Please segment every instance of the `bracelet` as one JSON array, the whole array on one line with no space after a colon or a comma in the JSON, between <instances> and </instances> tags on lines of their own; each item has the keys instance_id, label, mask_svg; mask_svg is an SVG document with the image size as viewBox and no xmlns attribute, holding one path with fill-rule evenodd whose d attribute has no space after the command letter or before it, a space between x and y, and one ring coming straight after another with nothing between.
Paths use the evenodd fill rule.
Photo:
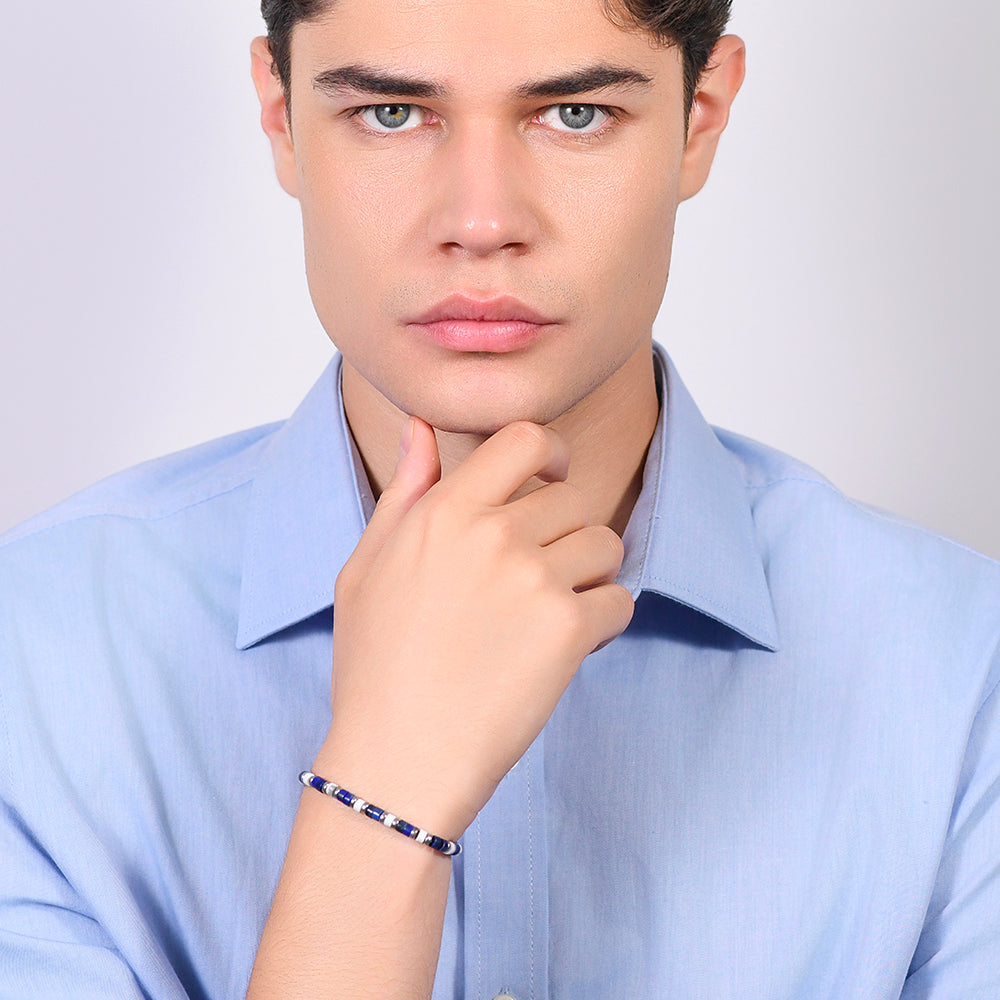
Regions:
<instances>
[{"instance_id":1,"label":"bracelet","mask_svg":"<svg viewBox=\"0 0 1000 1000\"><path fill-rule=\"evenodd\" d=\"M318 776L309 771L302 771L299 776L300 783L306 787L311 787L391 829L448 857L454 857L462 853L462 844L429 833L364 800L336 784Z\"/></svg>"}]
</instances>

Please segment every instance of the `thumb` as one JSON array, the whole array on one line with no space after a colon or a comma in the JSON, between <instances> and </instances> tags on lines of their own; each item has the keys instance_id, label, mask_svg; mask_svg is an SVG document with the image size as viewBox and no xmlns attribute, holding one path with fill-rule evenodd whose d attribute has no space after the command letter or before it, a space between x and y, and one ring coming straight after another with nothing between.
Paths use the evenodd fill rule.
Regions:
<instances>
[{"instance_id":1,"label":"thumb","mask_svg":"<svg viewBox=\"0 0 1000 1000\"><path fill-rule=\"evenodd\" d=\"M400 444L400 454L393 476L383 491L355 553L364 562L375 556L396 529L408 511L441 478L441 464L434 429L419 417L411 417L404 426Z\"/></svg>"}]
</instances>

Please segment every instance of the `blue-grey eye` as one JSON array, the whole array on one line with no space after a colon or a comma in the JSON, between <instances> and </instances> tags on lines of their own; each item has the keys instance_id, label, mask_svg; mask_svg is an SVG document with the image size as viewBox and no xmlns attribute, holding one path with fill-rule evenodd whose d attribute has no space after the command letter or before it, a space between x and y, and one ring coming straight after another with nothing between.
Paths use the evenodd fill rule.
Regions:
<instances>
[{"instance_id":1,"label":"blue-grey eye","mask_svg":"<svg viewBox=\"0 0 1000 1000\"><path fill-rule=\"evenodd\" d=\"M593 105L581 104L564 104L559 106L560 119L568 128L576 130L587 128L593 122L596 115L596 109Z\"/></svg>"},{"instance_id":2,"label":"blue-grey eye","mask_svg":"<svg viewBox=\"0 0 1000 1000\"><path fill-rule=\"evenodd\" d=\"M411 106L404 104L388 104L374 107L374 113L379 124L388 129L398 129L407 123L411 114Z\"/></svg>"},{"instance_id":3,"label":"blue-grey eye","mask_svg":"<svg viewBox=\"0 0 1000 1000\"><path fill-rule=\"evenodd\" d=\"M609 110L598 105L579 103L565 103L549 106L542 111L538 117L538 122L549 127L555 132L565 135L575 134L579 136L596 134L603 131L605 126L614 116Z\"/></svg>"}]
</instances>

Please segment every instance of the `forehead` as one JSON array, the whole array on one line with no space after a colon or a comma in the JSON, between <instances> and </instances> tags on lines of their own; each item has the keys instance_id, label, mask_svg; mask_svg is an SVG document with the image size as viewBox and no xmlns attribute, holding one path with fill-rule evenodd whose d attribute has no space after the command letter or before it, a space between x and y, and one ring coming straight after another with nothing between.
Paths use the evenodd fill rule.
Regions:
<instances>
[{"instance_id":1,"label":"forehead","mask_svg":"<svg viewBox=\"0 0 1000 1000\"><path fill-rule=\"evenodd\" d=\"M569 70L600 64L626 66L652 79L681 65L677 51L657 43L649 33L609 17L603 0L337 0L321 18L297 25L293 35L293 76L303 81L307 73L311 79L332 65L368 64L434 80L444 92L477 89L523 91L525 81L563 75Z\"/></svg>"}]
</instances>

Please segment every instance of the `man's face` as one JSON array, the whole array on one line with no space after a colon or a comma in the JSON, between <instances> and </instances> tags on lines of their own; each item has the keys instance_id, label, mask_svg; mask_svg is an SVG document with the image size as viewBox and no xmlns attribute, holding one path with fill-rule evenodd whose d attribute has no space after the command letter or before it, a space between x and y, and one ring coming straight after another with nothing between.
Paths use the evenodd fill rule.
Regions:
<instances>
[{"instance_id":1,"label":"man's face","mask_svg":"<svg viewBox=\"0 0 1000 1000\"><path fill-rule=\"evenodd\" d=\"M365 388L442 430L488 434L517 418L549 424L607 382L651 337L652 323L665 289L684 150L682 58L679 50L655 45L646 33L624 30L607 19L599 0L337 0L328 16L296 27L292 42L292 134L295 173L282 181L302 204L308 281L317 312L327 332ZM469 324L421 323L431 309L455 295L479 303L511 296L549 323L483 326L471 342ZM520 319L518 307L500 304L501 319Z\"/></svg>"}]
</instances>

